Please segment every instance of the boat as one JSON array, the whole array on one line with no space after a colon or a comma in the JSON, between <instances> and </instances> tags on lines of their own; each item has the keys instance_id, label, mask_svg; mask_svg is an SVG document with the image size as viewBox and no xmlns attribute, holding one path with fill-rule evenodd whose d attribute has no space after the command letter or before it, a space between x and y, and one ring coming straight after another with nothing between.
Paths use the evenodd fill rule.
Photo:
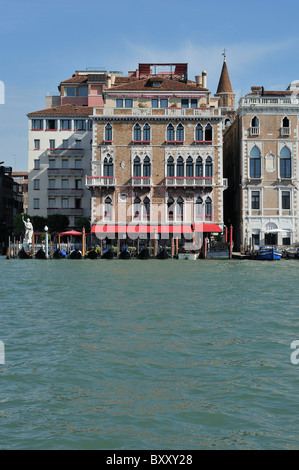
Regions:
<instances>
[{"instance_id":1,"label":"boat","mask_svg":"<svg viewBox=\"0 0 299 470\"><path fill-rule=\"evenodd\" d=\"M149 248L148 250L148 248L144 248L137 254L137 258L139 259L146 260L150 258Z\"/></svg>"},{"instance_id":2,"label":"boat","mask_svg":"<svg viewBox=\"0 0 299 470\"><path fill-rule=\"evenodd\" d=\"M36 252L35 257L37 259L46 259L46 255L44 250L41 248Z\"/></svg>"},{"instance_id":3,"label":"boat","mask_svg":"<svg viewBox=\"0 0 299 470\"><path fill-rule=\"evenodd\" d=\"M194 260L198 259L199 255L199 250L187 250L183 248L179 250L178 257L179 260Z\"/></svg>"},{"instance_id":4,"label":"boat","mask_svg":"<svg viewBox=\"0 0 299 470\"><path fill-rule=\"evenodd\" d=\"M53 259L63 259L67 258L67 255L65 251L58 249L53 253Z\"/></svg>"},{"instance_id":5,"label":"boat","mask_svg":"<svg viewBox=\"0 0 299 470\"><path fill-rule=\"evenodd\" d=\"M156 258L159 259L169 259L171 257L165 248L161 248L159 252L157 253Z\"/></svg>"},{"instance_id":6,"label":"boat","mask_svg":"<svg viewBox=\"0 0 299 470\"><path fill-rule=\"evenodd\" d=\"M121 251L119 255L119 259L131 259L131 256L128 249L125 249Z\"/></svg>"},{"instance_id":7,"label":"boat","mask_svg":"<svg viewBox=\"0 0 299 470\"><path fill-rule=\"evenodd\" d=\"M110 248L102 252L101 258L104 259L113 259L114 257L114 251Z\"/></svg>"},{"instance_id":8,"label":"boat","mask_svg":"<svg viewBox=\"0 0 299 470\"><path fill-rule=\"evenodd\" d=\"M291 247L287 249L286 248L285 254L286 252L286 258L291 259L299 259L299 247Z\"/></svg>"},{"instance_id":9,"label":"boat","mask_svg":"<svg viewBox=\"0 0 299 470\"><path fill-rule=\"evenodd\" d=\"M22 259L32 259L31 253L30 252L26 252L23 247L19 252L18 255L19 258Z\"/></svg>"},{"instance_id":10,"label":"boat","mask_svg":"<svg viewBox=\"0 0 299 470\"><path fill-rule=\"evenodd\" d=\"M255 259L262 260L280 260L282 256L282 251L278 250L276 246L261 246L255 254Z\"/></svg>"},{"instance_id":11,"label":"boat","mask_svg":"<svg viewBox=\"0 0 299 470\"><path fill-rule=\"evenodd\" d=\"M96 247L97 248L93 248L86 253L85 258L92 259L96 259L100 257L100 249Z\"/></svg>"},{"instance_id":12,"label":"boat","mask_svg":"<svg viewBox=\"0 0 299 470\"><path fill-rule=\"evenodd\" d=\"M82 258L82 254L80 250L76 249L75 249L73 250L72 250L68 257L70 259L80 259Z\"/></svg>"}]
</instances>

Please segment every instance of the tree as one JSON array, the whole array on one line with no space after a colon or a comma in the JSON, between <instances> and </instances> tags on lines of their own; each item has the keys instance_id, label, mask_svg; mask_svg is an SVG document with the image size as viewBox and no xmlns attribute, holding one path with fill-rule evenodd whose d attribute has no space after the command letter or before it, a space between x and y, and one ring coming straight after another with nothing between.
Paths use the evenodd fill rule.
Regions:
<instances>
[{"instance_id":1,"label":"tree","mask_svg":"<svg viewBox=\"0 0 299 470\"><path fill-rule=\"evenodd\" d=\"M86 217L81 217L77 219L75 224L76 224L77 229L81 231L83 230L83 226L88 234L90 231L90 218Z\"/></svg>"},{"instance_id":2,"label":"tree","mask_svg":"<svg viewBox=\"0 0 299 470\"><path fill-rule=\"evenodd\" d=\"M47 218L39 216L33 216L31 217L30 218L35 232L44 232L44 228L48 223L48 222Z\"/></svg>"},{"instance_id":3,"label":"tree","mask_svg":"<svg viewBox=\"0 0 299 470\"><path fill-rule=\"evenodd\" d=\"M55 232L59 233L64 231L68 229L69 223L69 219L66 215L58 214L48 215L48 222L49 232L51 233L55 233Z\"/></svg>"}]
</instances>

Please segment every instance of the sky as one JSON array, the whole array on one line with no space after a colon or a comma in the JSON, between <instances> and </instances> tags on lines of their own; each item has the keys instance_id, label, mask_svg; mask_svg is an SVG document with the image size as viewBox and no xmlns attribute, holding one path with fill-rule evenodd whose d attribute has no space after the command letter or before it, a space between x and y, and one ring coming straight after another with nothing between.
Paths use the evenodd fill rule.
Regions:
<instances>
[{"instance_id":1,"label":"sky","mask_svg":"<svg viewBox=\"0 0 299 470\"><path fill-rule=\"evenodd\" d=\"M289 0L284 7L280 0L243 2L233 0L206 2L195 0L115 0L111 2L100 0L77 1L11 0L0 0L1 10L0 44L1 49L0 78L5 88L5 103L0 105L0 159L7 166L12 166L14 171L27 171L28 127L27 113L45 108L45 96L50 93L58 93L58 86L61 81L71 77L76 70L84 70L90 67L102 67L108 71L117 70L126 74L130 70L135 70L140 62L187 62L189 79L193 79L203 71L207 70L207 85L213 95L216 91L223 62L222 50L226 49L226 59L231 81L237 100L249 92L252 85L263 85L265 89L284 90L294 80L299 80L299 52L298 3L293 0Z\"/></svg>"}]
</instances>

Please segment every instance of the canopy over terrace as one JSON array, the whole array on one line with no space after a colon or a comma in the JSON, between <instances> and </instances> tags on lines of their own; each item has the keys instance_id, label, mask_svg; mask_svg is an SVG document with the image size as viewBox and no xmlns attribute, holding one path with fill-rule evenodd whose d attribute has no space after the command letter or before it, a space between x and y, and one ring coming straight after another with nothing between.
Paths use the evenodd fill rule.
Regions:
<instances>
[{"instance_id":1,"label":"canopy over terrace","mask_svg":"<svg viewBox=\"0 0 299 470\"><path fill-rule=\"evenodd\" d=\"M203 233L221 233L222 231L218 224L200 223L202 224L183 224L175 225L171 224L167 225L140 225L135 223L135 224L122 225L114 224L97 224L93 225L91 232L99 238L119 238L119 236L127 235L130 239L135 239L141 236L148 235L152 238L155 238L155 235L160 234L162 239L167 239L172 235L181 235L191 236L194 232Z\"/></svg>"}]
</instances>

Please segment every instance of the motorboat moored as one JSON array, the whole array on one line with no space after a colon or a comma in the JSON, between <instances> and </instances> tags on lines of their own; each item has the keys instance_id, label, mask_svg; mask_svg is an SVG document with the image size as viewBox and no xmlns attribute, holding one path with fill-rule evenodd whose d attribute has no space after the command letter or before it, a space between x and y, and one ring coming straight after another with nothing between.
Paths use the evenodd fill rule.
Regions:
<instances>
[{"instance_id":1,"label":"motorboat moored","mask_svg":"<svg viewBox=\"0 0 299 470\"><path fill-rule=\"evenodd\" d=\"M258 250L255 254L255 259L262 260L280 260L282 256L282 251L278 250L276 246L260 246Z\"/></svg>"}]
</instances>

